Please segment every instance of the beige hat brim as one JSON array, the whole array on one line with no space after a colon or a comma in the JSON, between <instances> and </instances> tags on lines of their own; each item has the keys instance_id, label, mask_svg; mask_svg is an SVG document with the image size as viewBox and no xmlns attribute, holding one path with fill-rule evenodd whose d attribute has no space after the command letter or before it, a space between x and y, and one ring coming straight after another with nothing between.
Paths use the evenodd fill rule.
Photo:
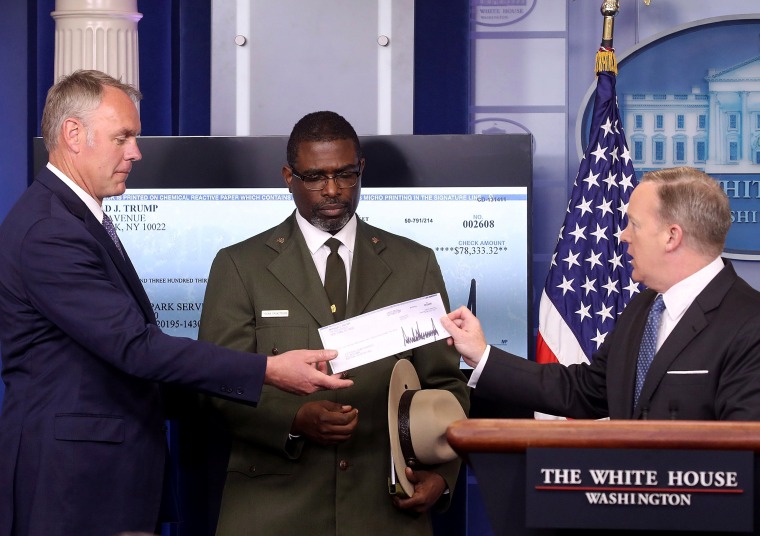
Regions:
<instances>
[{"instance_id":1,"label":"beige hat brim","mask_svg":"<svg viewBox=\"0 0 760 536\"><path fill-rule=\"evenodd\" d=\"M414 366L407 359L401 359L394 367L390 380L388 402L388 417L391 453L395 467L397 480L406 494L411 498L414 493L414 486L407 478L405 472L407 465L403 455L399 439L398 426L398 412L399 402L403 393L408 390L418 390L422 388Z\"/></svg>"}]
</instances>

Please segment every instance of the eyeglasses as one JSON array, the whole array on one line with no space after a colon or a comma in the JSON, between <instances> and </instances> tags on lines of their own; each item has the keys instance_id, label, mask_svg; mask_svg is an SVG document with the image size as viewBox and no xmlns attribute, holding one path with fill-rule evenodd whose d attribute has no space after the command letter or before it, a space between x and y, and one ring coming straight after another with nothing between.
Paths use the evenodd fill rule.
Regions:
<instances>
[{"instance_id":1,"label":"eyeglasses","mask_svg":"<svg viewBox=\"0 0 760 536\"><path fill-rule=\"evenodd\" d=\"M306 189L313 191L319 191L325 188L328 180L333 179L340 190L354 187L357 183L362 173L361 169L358 170L344 171L331 175L320 173L305 175L301 175L294 170L291 165L291 175L302 181Z\"/></svg>"}]
</instances>

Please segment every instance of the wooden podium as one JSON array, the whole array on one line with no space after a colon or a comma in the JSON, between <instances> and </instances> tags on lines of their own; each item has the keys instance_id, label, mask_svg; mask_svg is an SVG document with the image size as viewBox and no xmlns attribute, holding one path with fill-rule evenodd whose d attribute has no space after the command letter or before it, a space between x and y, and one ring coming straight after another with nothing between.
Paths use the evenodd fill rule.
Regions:
<instances>
[{"instance_id":1,"label":"wooden podium","mask_svg":"<svg viewBox=\"0 0 760 536\"><path fill-rule=\"evenodd\" d=\"M472 419L454 422L448 429L447 437L450 444L473 469L491 522L494 536L528 535L533 536L566 535L641 534L643 529L629 530L618 528L614 530L576 526L562 528L530 527L526 520L526 496L535 486L527 481L528 452L549 449L588 449L589 453L612 450L632 457L635 467L637 453L648 453L650 457L687 456L693 452L710 452L712 456L736 456L732 452L752 453L743 456L750 459L749 475L744 475L749 499L760 494L758 483L760 443L760 423L750 422L672 421L594 421L582 420L554 421L519 419ZM675 534L760 534L760 509L750 501L743 506L751 530L721 529L713 527L705 531L701 529L682 532L677 525L645 530L671 531ZM707 514L709 520L729 519L737 512L726 511L696 512L700 515ZM641 509L633 508L623 509L623 515L641 516ZM629 523L633 526L639 521L632 517Z\"/></svg>"}]
</instances>

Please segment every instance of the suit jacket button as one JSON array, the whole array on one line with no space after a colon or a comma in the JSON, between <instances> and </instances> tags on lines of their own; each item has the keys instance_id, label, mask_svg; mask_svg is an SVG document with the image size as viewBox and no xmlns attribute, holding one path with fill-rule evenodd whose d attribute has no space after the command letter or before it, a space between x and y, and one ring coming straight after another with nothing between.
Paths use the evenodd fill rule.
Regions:
<instances>
[{"instance_id":1,"label":"suit jacket button","mask_svg":"<svg viewBox=\"0 0 760 536\"><path fill-rule=\"evenodd\" d=\"M238 387L236 390L236 394L239 395L243 395L244 393L244 389L242 387Z\"/></svg>"},{"instance_id":2,"label":"suit jacket button","mask_svg":"<svg viewBox=\"0 0 760 536\"><path fill-rule=\"evenodd\" d=\"M347 460L340 460L339 465L340 470L346 471L349 467L349 464Z\"/></svg>"},{"instance_id":3,"label":"suit jacket button","mask_svg":"<svg viewBox=\"0 0 760 536\"><path fill-rule=\"evenodd\" d=\"M256 467L255 465L251 465L249 468L249 472L251 473L255 473L256 471Z\"/></svg>"},{"instance_id":4,"label":"suit jacket button","mask_svg":"<svg viewBox=\"0 0 760 536\"><path fill-rule=\"evenodd\" d=\"M275 347L273 347L271 351L272 355L277 355L279 354L279 350Z\"/></svg>"}]
</instances>

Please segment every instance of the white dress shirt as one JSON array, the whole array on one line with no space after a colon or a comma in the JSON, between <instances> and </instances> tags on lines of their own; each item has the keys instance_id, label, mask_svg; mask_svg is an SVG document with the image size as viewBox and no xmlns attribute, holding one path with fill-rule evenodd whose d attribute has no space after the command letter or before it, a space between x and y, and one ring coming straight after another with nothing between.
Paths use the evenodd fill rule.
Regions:
<instances>
[{"instance_id":1,"label":"white dress shirt","mask_svg":"<svg viewBox=\"0 0 760 536\"><path fill-rule=\"evenodd\" d=\"M89 209L102 225L103 217L103 211L101 205L78 185L51 163L47 162L47 168L60 179L86 204Z\"/></svg>"},{"instance_id":2,"label":"white dress shirt","mask_svg":"<svg viewBox=\"0 0 760 536\"><path fill-rule=\"evenodd\" d=\"M324 286L327 257L330 253L330 248L324 244L331 236L342 242L338 252L344 262L346 269L346 285L347 293L350 286L350 278L357 225L355 213L343 228L334 235L316 228L296 211L296 221L303 235L322 282Z\"/></svg>"}]
</instances>

